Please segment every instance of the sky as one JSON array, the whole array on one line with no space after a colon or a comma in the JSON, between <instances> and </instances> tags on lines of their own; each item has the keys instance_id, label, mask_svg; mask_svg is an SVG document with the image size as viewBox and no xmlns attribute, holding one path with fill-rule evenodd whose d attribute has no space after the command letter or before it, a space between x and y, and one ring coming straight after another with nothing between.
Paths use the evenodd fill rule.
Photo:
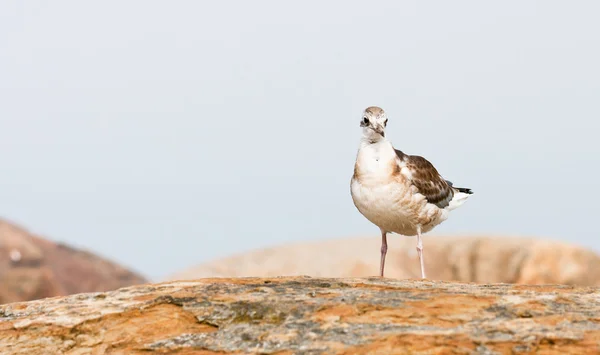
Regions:
<instances>
[{"instance_id":1,"label":"sky","mask_svg":"<svg viewBox=\"0 0 600 355\"><path fill-rule=\"evenodd\" d=\"M485 234L540 237L571 242L600 252L600 240L594 223L600 194L596 181L600 171L600 41L599 2L591 1L342 1L175 1L138 0L93 2L8 0L0 2L0 217L13 221L41 236L95 252L156 280L203 262L259 248L293 242L373 235L373 256L379 258L379 230L355 210L350 194L350 179L361 133L359 125L363 108L378 104L389 114L387 136L398 150L426 157L453 184L472 188L475 194L430 234Z\"/></svg>"}]
</instances>

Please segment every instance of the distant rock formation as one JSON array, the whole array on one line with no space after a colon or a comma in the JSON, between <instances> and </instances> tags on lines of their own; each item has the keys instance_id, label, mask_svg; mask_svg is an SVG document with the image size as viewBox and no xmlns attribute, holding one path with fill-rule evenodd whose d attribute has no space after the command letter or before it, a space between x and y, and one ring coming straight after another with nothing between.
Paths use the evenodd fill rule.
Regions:
<instances>
[{"instance_id":1,"label":"distant rock formation","mask_svg":"<svg viewBox=\"0 0 600 355\"><path fill-rule=\"evenodd\" d=\"M55 243L33 235L24 229L0 219L0 303L32 300L47 297L66 295L75 293L113 290L121 287L148 282L144 278L111 262L87 252L75 249L60 243Z\"/></svg>"},{"instance_id":2,"label":"distant rock formation","mask_svg":"<svg viewBox=\"0 0 600 355\"><path fill-rule=\"evenodd\" d=\"M424 255L428 279L465 282L539 284L600 285L600 257L591 251L572 245L555 241L508 237L446 237L425 235L424 240ZM192 279L207 277L239 277L246 276L267 277L281 275L305 275L317 277L355 277L374 276L378 274L380 254L380 237L374 236L367 238L337 239L318 242L285 245L259 250L206 263L170 276L169 280ZM389 235L388 240L389 247L386 262L386 277L400 279L420 277L419 265L414 238L395 235Z\"/></svg>"},{"instance_id":3,"label":"distant rock formation","mask_svg":"<svg viewBox=\"0 0 600 355\"><path fill-rule=\"evenodd\" d=\"M600 346L600 292L598 288L583 288L564 286L535 286L496 284L474 284L371 278L335 279L296 277L284 278L211 279L140 285L105 293L82 294L0 306L0 348L3 354L41 355L54 354L274 354L336 354L340 355L383 354L597 354Z\"/></svg>"}]
</instances>

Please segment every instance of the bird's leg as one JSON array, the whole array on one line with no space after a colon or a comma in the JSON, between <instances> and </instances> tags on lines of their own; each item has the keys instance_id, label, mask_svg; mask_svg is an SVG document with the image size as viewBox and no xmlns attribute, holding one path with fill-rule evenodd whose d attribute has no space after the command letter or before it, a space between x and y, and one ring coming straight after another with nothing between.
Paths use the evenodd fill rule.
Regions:
<instances>
[{"instance_id":1,"label":"bird's leg","mask_svg":"<svg viewBox=\"0 0 600 355\"><path fill-rule=\"evenodd\" d=\"M380 277L384 277L384 273L385 259L387 251L387 232L382 230L381 232L382 234L381 254L380 267Z\"/></svg>"},{"instance_id":2,"label":"bird's leg","mask_svg":"<svg viewBox=\"0 0 600 355\"><path fill-rule=\"evenodd\" d=\"M417 247L416 247L420 262L421 271L421 275L424 280L426 278L425 274L425 270L423 256L423 245L421 235L421 227L417 225Z\"/></svg>"}]
</instances>

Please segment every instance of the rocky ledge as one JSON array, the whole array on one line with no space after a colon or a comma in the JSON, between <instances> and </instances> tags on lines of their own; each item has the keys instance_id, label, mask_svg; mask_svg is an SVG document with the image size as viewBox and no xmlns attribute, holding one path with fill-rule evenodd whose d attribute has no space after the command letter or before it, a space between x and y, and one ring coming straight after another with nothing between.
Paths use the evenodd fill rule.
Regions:
<instances>
[{"instance_id":1,"label":"rocky ledge","mask_svg":"<svg viewBox=\"0 0 600 355\"><path fill-rule=\"evenodd\" d=\"M157 353L180 354L438 354L548 353L598 353L600 349L600 289L565 286L533 286L498 284L469 284L430 281L369 278L355 279L334 279L299 277L204 279L132 286L109 292L80 294L0 306L0 353L5 354L140 354Z\"/></svg>"}]
</instances>

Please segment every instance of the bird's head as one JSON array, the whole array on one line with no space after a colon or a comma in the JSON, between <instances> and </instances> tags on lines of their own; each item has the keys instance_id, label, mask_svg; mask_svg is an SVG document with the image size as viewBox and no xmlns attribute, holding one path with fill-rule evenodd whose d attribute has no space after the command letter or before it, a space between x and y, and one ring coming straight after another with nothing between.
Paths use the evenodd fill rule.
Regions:
<instances>
[{"instance_id":1,"label":"bird's head","mask_svg":"<svg viewBox=\"0 0 600 355\"><path fill-rule=\"evenodd\" d=\"M379 107L375 106L370 106L364 110L361 120L360 125L363 129L363 136L373 142L377 142L385 137L385 128L387 124L388 119L386 114L384 110Z\"/></svg>"}]
</instances>

